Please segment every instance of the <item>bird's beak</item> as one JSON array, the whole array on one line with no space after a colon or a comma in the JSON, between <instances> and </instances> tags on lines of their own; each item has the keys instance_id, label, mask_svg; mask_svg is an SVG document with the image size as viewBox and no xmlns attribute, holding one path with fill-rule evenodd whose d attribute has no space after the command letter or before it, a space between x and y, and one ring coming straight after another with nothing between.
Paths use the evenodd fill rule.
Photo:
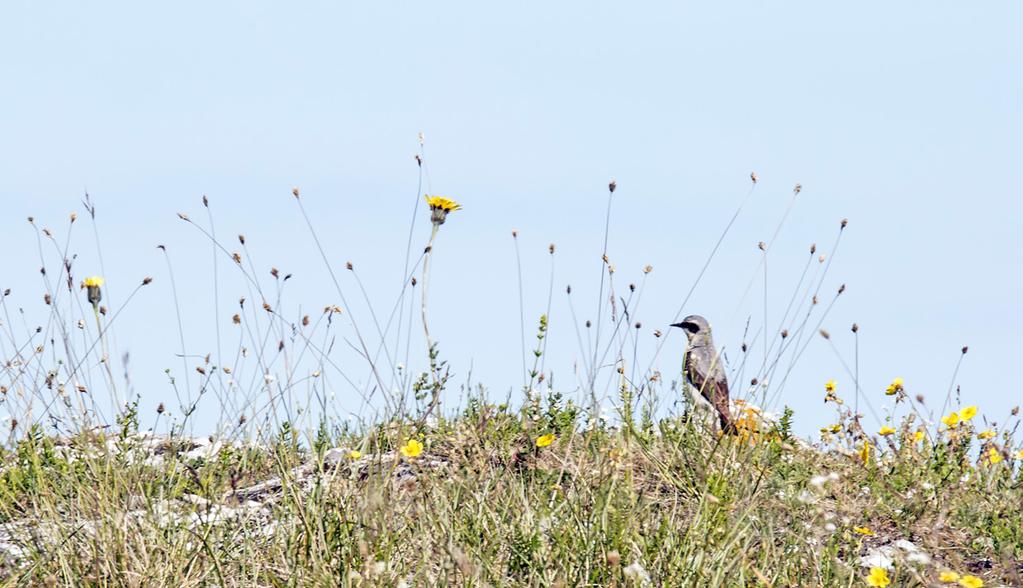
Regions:
<instances>
[{"instance_id":1,"label":"bird's beak","mask_svg":"<svg viewBox=\"0 0 1023 588\"><path fill-rule=\"evenodd\" d=\"M691 322L683 321L684 322L674 323L669 326L674 327L680 328L689 332L695 332L697 325Z\"/></svg>"}]
</instances>

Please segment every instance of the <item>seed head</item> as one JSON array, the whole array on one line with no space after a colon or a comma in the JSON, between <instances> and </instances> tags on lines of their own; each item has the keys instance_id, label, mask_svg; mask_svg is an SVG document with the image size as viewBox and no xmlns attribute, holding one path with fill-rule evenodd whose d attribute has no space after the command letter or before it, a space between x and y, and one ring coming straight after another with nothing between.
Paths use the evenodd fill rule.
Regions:
<instances>
[{"instance_id":1,"label":"seed head","mask_svg":"<svg viewBox=\"0 0 1023 588\"><path fill-rule=\"evenodd\" d=\"M355 268L354 267L351 261L347 261L346 264L346 269L350 271L351 271Z\"/></svg>"},{"instance_id":2,"label":"seed head","mask_svg":"<svg viewBox=\"0 0 1023 588\"><path fill-rule=\"evenodd\" d=\"M613 194L616 189L617 185L616 181L613 179L608 183L609 192Z\"/></svg>"},{"instance_id":3,"label":"seed head","mask_svg":"<svg viewBox=\"0 0 1023 588\"><path fill-rule=\"evenodd\" d=\"M300 191L298 187L293 187L292 192L292 193L295 198L299 198L300 196Z\"/></svg>"},{"instance_id":4,"label":"seed head","mask_svg":"<svg viewBox=\"0 0 1023 588\"><path fill-rule=\"evenodd\" d=\"M822 337L826 339L830 339L830 333L826 330L822 328L819 332Z\"/></svg>"},{"instance_id":5,"label":"seed head","mask_svg":"<svg viewBox=\"0 0 1023 588\"><path fill-rule=\"evenodd\" d=\"M553 255L555 252L555 245L554 243L550 243L548 248L549 252L549 253Z\"/></svg>"},{"instance_id":6,"label":"seed head","mask_svg":"<svg viewBox=\"0 0 1023 588\"><path fill-rule=\"evenodd\" d=\"M754 171L750 173L750 178L753 184L756 184L758 180L758 177L755 171Z\"/></svg>"},{"instance_id":7,"label":"seed head","mask_svg":"<svg viewBox=\"0 0 1023 588\"><path fill-rule=\"evenodd\" d=\"M854 333L858 333L859 328L857 323L853 323L851 330Z\"/></svg>"},{"instance_id":8,"label":"seed head","mask_svg":"<svg viewBox=\"0 0 1023 588\"><path fill-rule=\"evenodd\" d=\"M840 227L842 229L846 228L848 224L848 219L846 218L844 218L841 220Z\"/></svg>"},{"instance_id":9,"label":"seed head","mask_svg":"<svg viewBox=\"0 0 1023 588\"><path fill-rule=\"evenodd\" d=\"M160 402L157 408L157 413L162 415L165 411L165 406L163 402Z\"/></svg>"},{"instance_id":10,"label":"seed head","mask_svg":"<svg viewBox=\"0 0 1023 588\"><path fill-rule=\"evenodd\" d=\"M802 191L802 187L800 183L796 183L793 189L794 194L798 194Z\"/></svg>"}]
</instances>

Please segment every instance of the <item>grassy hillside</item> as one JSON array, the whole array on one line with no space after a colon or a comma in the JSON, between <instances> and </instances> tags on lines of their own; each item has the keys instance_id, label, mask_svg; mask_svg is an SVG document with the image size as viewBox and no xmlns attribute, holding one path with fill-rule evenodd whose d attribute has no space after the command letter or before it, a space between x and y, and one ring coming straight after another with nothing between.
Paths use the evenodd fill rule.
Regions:
<instances>
[{"instance_id":1,"label":"grassy hillside","mask_svg":"<svg viewBox=\"0 0 1023 588\"><path fill-rule=\"evenodd\" d=\"M980 459L976 459L977 430L969 419L933 437L916 435L917 423L909 416L891 435L864 434L854 421L839 423L824 434L827 442L812 447L788 435L789 414L771 425L746 406L739 436L720 436L707 429L698 411L679 418L612 426L581 422L578 410L554 396L519 412L473 400L460 415L423 425L408 421L383 423L361 431L320 431L306 451L293 431L282 429L270 447L140 435L131 412L116 428L60 439L30 433L5 455L0 485L0 544L6 559L2 570L8 584L170 586L458 585L463 586L695 585L706 586L862 586L873 575L875 585L937 586L954 571L962 585L1019 585L1023 566L1023 489L1011 438L984 438Z\"/></svg>"}]
</instances>

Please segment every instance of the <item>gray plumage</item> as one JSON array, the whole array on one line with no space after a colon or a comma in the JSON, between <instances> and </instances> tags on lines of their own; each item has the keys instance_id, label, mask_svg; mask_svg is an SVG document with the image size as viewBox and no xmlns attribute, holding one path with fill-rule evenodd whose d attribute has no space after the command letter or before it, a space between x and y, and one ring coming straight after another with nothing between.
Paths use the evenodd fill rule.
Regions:
<instances>
[{"instance_id":1,"label":"gray plumage","mask_svg":"<svg viewBox=\"0 0 1023 588\"><path fill-rule=\"evenodd\" d=\"M688 348L685 358L685 374L688 381L718 412L722 430L729 432L734 432L730 411L728 382L723 368L721 359L714 346L709 323L701 315L691 315L671 326L683 329L688 337Z\"/></svg>"}]
</instances>

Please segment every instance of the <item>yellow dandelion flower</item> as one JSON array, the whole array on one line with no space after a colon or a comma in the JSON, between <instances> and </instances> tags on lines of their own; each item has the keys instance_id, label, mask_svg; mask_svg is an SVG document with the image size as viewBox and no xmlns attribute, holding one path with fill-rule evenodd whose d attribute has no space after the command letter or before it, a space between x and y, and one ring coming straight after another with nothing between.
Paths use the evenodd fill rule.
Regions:
<instances>
[{"instance_id":1,"label":"yellow dandelion flower","mask_svg":"<svg viewBox=\"0 0 1023 588\"><path fill-rule=\"evenodd\" d=\"M93 307L96 311L102 298L101 286L104 284L104 278L97 276L92 276L87 278L83 281L82 286L87 289L87 300Z\"/></svg>"},{"instance_id":2,"label":"yellow dandelion flower","mask_svg":"<svg viewBox=\"0 0 1023 588\"><path fill-rule=\"evenodd\" d=\"M872 536L876 534L873 531L867 527L854 527L853 531L858 534L866 536Z\"/></svg>"},{"instance_id":3,"label":"yellow dandelion flower","mask_svg":"<svg viewBox=\"0 0 1023 588\"><path fill-rule=\"evenodd\" d=\"M1019 459L1023 460L1023 450L1019 450L1018 452L1017 450L1016 457Z\"/></svg>"},{"instance_id":4,"label":"yellow dandelion flower","mask_svg":"<svg viewBox=\"0 0 1023 588\"><path fill-rule=\"evenodd\" d=\"M951 412L950 414L941 418L942 423L943 423L950 428L955 428L959 424L960 420L959 414L955 412Z\"/></svg>"},{"instance_id":5,"label":"yellow dandelion flower","mask_svg":"<svg viewBox=\"0 0 1023 588\"><path fill-rule=\"evenodd\" d=\"M431 221L436 225L440 225L445 222L447 214L462 208L460 204L448 198L441 196L432 196L426 195L425 198L431 212Z\"/></svg>"},{"instance_id":6,"label":"yellow dandelion flower","mask_svg":"<svg viewBox=\"0 0 1023 588\"><path fill-rule=\"evenodd\" d=\"M915 442L919 442L923 441L926 437L925 431L919 430L915 432L913 437Z\"/></svg>"},{"instance_id":7,"label":"yellow dandelion flower","mask_svg":"<svg viewBox=\"0 0 1023 588\"><path fill-rule=\"evenodd\" d=\"M896 377L886 389L886 395L894 395L904 389L903 384L903 379L900 377Z\"/></svg>"},{"instance_id":8,"label":"yellow dandelion flower","mask_svg":"<svg viewBox=\"0 0 1023 588\"><path fill-rule=\"evenodd\" d=\"M974 404L966 407L961 410L959 415L961 420L965 422L970 420L976 416L977 412L977 408Z\"/></svg>"},{"instance_id":9,"label":"yellow dandelion flower","mask_svg":"<svg viewBox=\"0 0 1023 588\"><path fill-rule=\"evenodd\" d=\"M402 455L408 458L414 458L418 456L422 453L424 445L416 439L409 439L405 445L400 448L400 451Z\"/></svg>"},{"instance_id":10,"label":"yellow dandelion flower","mask_svg":"<svg viewBox=\"0 0 1023 588\"><path fill-rule=\"evenodd\" d=\"M557 437L553 434L549 433L536 438L535 443L536 447L541 448L546 447L552 444Z\"/></svg>"},{"instance_id":11,"label":"yellow dandelion flower","mask_svg":"<svg viewBox=\"0 0 1023 588\"><path fill-rule=\"evenodd\" d=\"M897 431L895 429L889 426L884 426L879 430L879 434L883 436L888 436L893 434Z\"/></svg>"},{"instance_id":12,"label":"yellow dandelion flower","mask_svg":"<svg viewBox=\"0 0 1023 588\"><path fill-rule=\"evenodd\" d=\"M869 463L870 456L871 452L871 446L869 442L865 441L859 452L859 458L865 465Z\"/></svg>"},{"instance_id":13,"label":"yellow dandelion flower","mask_svg":"<svg viewBox=\"0 0 1023 588\"><path fill-rule=\"evenodd\" d=\"M997 433L992 429L988 429L977 434L978 439L983 440L988 440L996 437Z\"/></svg>"},{"instance_id":14,"label":"yellow dandelion flower","mask_svg":"<svg viewBox=\"0 0 1023 588\"><path fill-rule=\"evenodd\" d=\"M828 426L827 426L820 429L821 433L839 433L843 427L839 424L833 424Z\"/></svg>"},{"instance_id":15,"label":"yellow dandelion flower","mask_svg":"<svg viewBox=\"0 0 1023 588\"><path fill-rule=\"evenodd\" d=\"M870 586L883 588L889 586L891 582L885 569L878 567L872 567L869 574L866 578L866 583Z\"/></svg>"},{"instance_id":16,"label":"yellow dandelion flower","mask_svg":"<svg viewBox=\"0 0 1023 588\"><path fill-rule=\"evenodd\" d=\"M362 453L358 450L351 450L348 455L349 459L356 460L362 457Z\"/></svg>"},{"instance_id":17,"label":"yellow dandelion flower","mask_svg":"<svg viewBox=\"0 0 1023 588\"><path fill-rule=\"evenodd\" d=\"M949 570L945 570L939 574L939 581L948 583L957 582L961 576L957 572Z\"/></svg>"},{"instance_id":18,"label":"yellow dandelion flower","mask_svg":"<svg viewBox=\"0 0 1023 588\"><path fill-rule=\"evenodd\" d=\"M1003 457L999 451L996 448L992 447L988 450L986 458L989 463L993 465L999 463L1003 461Z\"/></svg>"},{"instance_id":19,"label":"yellow dandelion flower","mask_svg":"<svg viewBox=\"0 0 1023 588\"><path fill-rule=\"evenodd\" d=\"M966 575L961 577L958 581L960 585L966 588L982 588L984 584L983 580L975 576L970 575Z\"/></svg>"},{"instance_id":20,"label":"yellow dandelion flower","mask_svg":"<svg viewBox=\"0 0 1023 588\"><path fill-rule=\"evenodd\" d=\"M835 392L837 387L837 382L834 380L830 380L825 383L825 391L831 393Z\"/></svg>"}]
</instances>

